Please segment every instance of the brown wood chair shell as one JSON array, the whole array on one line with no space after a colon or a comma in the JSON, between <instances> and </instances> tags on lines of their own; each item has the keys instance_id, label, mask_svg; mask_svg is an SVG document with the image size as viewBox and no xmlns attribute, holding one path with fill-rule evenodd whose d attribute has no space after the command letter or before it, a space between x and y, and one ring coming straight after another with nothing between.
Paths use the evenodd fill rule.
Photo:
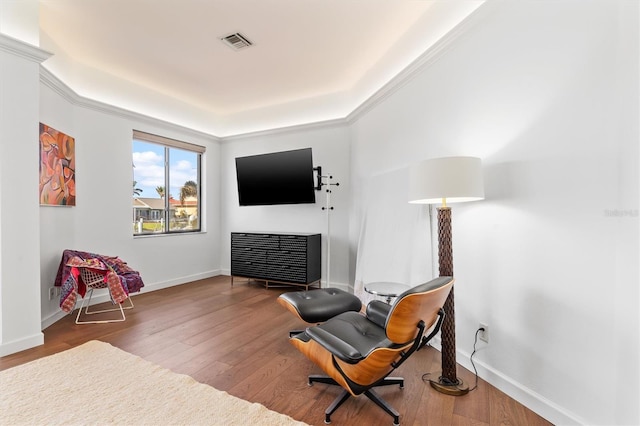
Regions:
<instances>
[{"instance_id":1,"label":"brown wood chair shell","mask_svg":"<svg viewBox=\"0 0 640 426\"><path fill-rule=\"evenodd\" d=\"M373 301L368 304L365 314L351 311L342 313L321 324L309 328L289 339L292 344L325 372L327 376L309 375L309 385L318 382L342 386L343 391L325 411L325 423L329 424L331 414L351 396L365 395L393 417L395 426L399 424L399 413L374 391L374 387L398 384L402 389L405 379L388 376L412 354L424 346L439 331L444 315L442 308L454 282L453 277L439 277L409 289L397 297L394 303L390 305L380 301Z\"/></svg>"}]
</instances>

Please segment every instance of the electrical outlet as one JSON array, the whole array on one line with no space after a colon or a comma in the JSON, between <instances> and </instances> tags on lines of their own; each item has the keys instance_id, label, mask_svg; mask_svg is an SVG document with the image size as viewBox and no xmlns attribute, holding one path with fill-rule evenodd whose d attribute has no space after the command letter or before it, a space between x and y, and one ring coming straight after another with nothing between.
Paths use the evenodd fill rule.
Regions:
<instances>
[{"instance_id":1,"label":"electrical outlet","mask_svg":"<svg viewBox=\"0 0 640 426\"><path fill-rule=\"evenodd\" d=\"M485 323L480 323L478 327L480 330L478 334L479 339L485 342L485 343L489 343L489 328L487 324Z\"/></svg>"},{"instance_id":2,"label":"electrical outlet","mask_svg":"<svg viewBox=\"0 0 640 426\"><path fill-rule=\"evenodd\" d=\"M54 287L50 287L49 290L49 300L53 300L56 295L56 288Z\"/></svg>"}]
</instances>

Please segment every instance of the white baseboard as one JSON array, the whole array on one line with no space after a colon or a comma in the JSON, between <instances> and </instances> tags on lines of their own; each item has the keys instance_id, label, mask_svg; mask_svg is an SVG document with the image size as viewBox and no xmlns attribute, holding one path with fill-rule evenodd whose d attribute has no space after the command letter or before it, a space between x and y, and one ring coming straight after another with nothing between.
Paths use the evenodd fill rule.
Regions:
<instances>
[{"instance_id":1,"label":"white baseboard","mask_svg":"<svg viewBox=\"0 0 640 426\"><path fill-rule=\"evenodd\" d=\"M64 317L64 316L69 314L61 310L58 310L58 311L41 320L41 329L43 330L47 328Z\"/></svg>"},{"instance_id":2,"label":"white baseboard","mask_svg":"<svg viewBox=\"0 0 640 426\"><path fill-rule=\"evenodd\" d=\"M216 270L187 276L171 280L148 284L146 283L139 293L134 293L130 296L135 298L136 295L171 287L199 280L221 275L220 270ZM68 314L60 310L41 320L41 329L43 330L50 326ZM91 305L107 302L110 300L108 292L105 288L100 290L96 290L91 300Z\"/></svg>"},{"instance_id":3,"label":"white baseboard","mask_svg":"<svg viewBox=\"0 0 640 426\"><path fill-rule=\"evenodd\" d=\"M145 293L162 289L184 284L191 282L209 278L217 276L222 274L221 270L215 270L191 275L185 276L170 280L148 284L145 283L145 285L141 290L139 294ZM136 294L131 295L135 296Z\"/></svg>"},{"instance_id":4,"label":"white baseboard","mask_svg":"<svg viewBox=\"0 0 640 426\"><path fill-rule=\"evenodd\" d=\"M353 286L350 285L345 283L340 283L332 282L327 285L326 283L323 283L323 288L329 288L329 287L333 288L337 288L350 293L353 293Z\"/></svg>"},{"instance_id":5,"label":"white baseboard","mask_svg":"<svg viewBox=\"0 0 640 426\"><path fill-rule=\"evenodd\" d=\"M19 339L0 344L0 357L1 357L18 352L37 346L44 344L44 335L42 332L38 332L38 333Z\"/></svg>"},{"instance_id":6,"label":"white baseboard","mask_svg":"<svg viewBox=\"0 0 640 426\"><path fill-rule=\"evenodd\" d=\"M547 420L556 425L582 425L588 423L574 414L553 403L553 402L481 361L474 359L474 363L478 372L478 376L498 389L510 397ZM456 362L473 373L473 367L470 361L470 354L456 349ZM441 346L440 333L430 341L430 345L441 352Z\"/></svg>"},{"instance_id":7,"label":"white baseboard","mask_svg":"<svg viewBox=\"0 0 640 426\"><path fill-rule=\"evenodd\" d=\"M574 413L570 412L554 403L536 392L481 361L474 359L478 374L481 378L523 405L547 420L556 425L580 425L587 424L586 420L582 419ZM457 362L472 372L473 368L469 359L470 354L461 351L457 351Z\"/></svg>"}]
</instances>

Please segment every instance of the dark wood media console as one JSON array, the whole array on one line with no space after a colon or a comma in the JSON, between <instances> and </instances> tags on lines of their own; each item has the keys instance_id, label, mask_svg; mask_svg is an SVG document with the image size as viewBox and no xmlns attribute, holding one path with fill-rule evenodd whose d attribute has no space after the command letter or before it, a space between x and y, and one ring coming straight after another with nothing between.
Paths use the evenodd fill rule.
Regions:
<instances>
[{"instance_id":1,"label":"dark wood media console","mask_svg":"<svg viewBox=\"0 0 640 426\"><path fill-rule=\"evenodd\" d=\"M281 233L273 234L232 232L231 237L231 270L232 286L235 277L239 277L264 281L267 289L271 283L301 286L307 289L311 286L321 287L321 234L295 234Z\"/></svg>"}]
</instances>

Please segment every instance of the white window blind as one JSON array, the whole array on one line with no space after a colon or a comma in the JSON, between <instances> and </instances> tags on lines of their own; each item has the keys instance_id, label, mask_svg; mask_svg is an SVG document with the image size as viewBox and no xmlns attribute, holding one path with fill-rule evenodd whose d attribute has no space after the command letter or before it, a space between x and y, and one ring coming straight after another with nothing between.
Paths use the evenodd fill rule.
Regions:
<instances>
[{"instance_id":1,"label":"white window blind","mask_svg":"<svg viewBox=\"0 0 640 426\"><path fill-rule=\"evenodd\" d=\"M202 146L173 139L140 131L136 130L133 130L133 139L160 144L184 150L186 150L202 154L206 151L206 147Z\"/></svg>"}]
</instances>

